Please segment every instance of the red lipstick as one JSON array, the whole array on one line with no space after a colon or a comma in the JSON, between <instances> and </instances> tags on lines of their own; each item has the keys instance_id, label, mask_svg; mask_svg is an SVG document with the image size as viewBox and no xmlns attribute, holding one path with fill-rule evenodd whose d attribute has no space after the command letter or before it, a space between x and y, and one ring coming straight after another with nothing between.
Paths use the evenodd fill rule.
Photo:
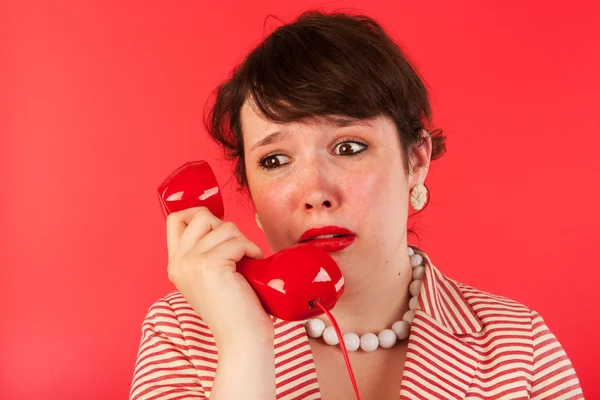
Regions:
<instances>
[{"instance_id":1,"label":"red lipstick","mask_svg":"<svg viewBox=\"0 0 600 400\"><path fill-rule=\"evenodd\" d=\"M306 242L327 252L334 252L342 250L352 244L356 240L356 235L351 231L347 229L335 226L328 226L324 227L310 229L303 233L298 242ZM332 236L330 237L319 237L321 236Z\"/></svg>"}]
</instances>

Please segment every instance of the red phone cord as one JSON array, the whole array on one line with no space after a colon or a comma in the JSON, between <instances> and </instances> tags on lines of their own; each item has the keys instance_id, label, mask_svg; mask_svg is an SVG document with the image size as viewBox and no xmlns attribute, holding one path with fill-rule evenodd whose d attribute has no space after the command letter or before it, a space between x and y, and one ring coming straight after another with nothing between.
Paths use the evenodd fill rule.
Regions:
<instances>
[{"instance_id":1,"label":"red phone cord","mask_svg":"<svg viewBox=\"0 0 600 400\"><path fill-rule=\"evenodd\" d=\"M350 379L352 383L356 396L357 400L360 400L360 395L348 356L342 334L336 321L332 314L331 314L318 300L314 302L327 316L330 320L334 328L339 339L339 343L341 347L343 356L346 364Z\"/></svg>"}]
</instances>

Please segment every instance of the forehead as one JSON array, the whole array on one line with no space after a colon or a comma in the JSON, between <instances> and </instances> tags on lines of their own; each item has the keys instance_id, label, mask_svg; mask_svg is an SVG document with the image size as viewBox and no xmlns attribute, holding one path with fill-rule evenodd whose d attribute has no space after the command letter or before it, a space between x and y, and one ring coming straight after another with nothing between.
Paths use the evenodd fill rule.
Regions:
<instances>
[{"instance_id":1,"label":"forehead","mask_svg":"<svg viewBox=\"0 0 600 400\"><path fill-rule=\"evenodd\" d=\"M264 126L278 125L272 121L269 121L258 109L254 103L247 99L243 104L240 111L240 119L244 133L248 127L257 126Z\"/></svg>"},{"instance_id":2,"label":"forehead","mask_svg":"<svg viewBox=\"0 0 600 400\"><path fill-rule=\"evenodd\" d=\"M302 121L288 122L277 122L270 120L260 112L255 104L249 101L245 101L240 111L240 117L242 129L244 136L248 135L255 136L257 135L264 136L275 131L285 131L287 126L294 124L317 125L321 125L339 128L354 126L365 126L372 127L378 118L366 119L360 119L347 116L348 115L335 114L323 116L316 116L308 118Z\"/></svg>"}]
</instances>

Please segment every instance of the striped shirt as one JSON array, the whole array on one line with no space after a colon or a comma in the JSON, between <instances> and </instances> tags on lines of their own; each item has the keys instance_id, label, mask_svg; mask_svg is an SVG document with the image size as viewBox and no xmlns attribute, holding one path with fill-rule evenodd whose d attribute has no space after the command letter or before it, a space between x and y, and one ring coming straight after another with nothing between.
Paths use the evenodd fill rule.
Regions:
<instances>
[{"instance_id":1,"label":"striped shirt","mask_svg":"<svg viewBox=\"0 0 600 400\"><path fill-rule=\"evenodd\" d=\"M513 300L484 292L445 277L422 250L412 246L416 253L422 254L425 264L425 274L409 339L399 395L400 399L583 399L580 384L570 361L558 341L538 313ZM206 399L210 397L217 366L218 355L215 342L208 327L194 311L179 292L173 292L151 306L142 325L142 335L129 396L131 400L180 399ZM321 399L312 352L304 326L305 321L291 322L275 319L275 363L277 400Z\"/></svg>"}]
</instances>

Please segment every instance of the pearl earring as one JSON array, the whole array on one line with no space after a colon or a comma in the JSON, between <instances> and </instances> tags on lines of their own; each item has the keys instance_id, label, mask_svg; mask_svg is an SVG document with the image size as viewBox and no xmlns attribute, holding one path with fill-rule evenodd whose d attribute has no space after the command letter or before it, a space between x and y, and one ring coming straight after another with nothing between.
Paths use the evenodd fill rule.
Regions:
<instances>
[{"instance_id":1,"label":"pearl earring","mask_svg":"<svg viewBox=\"0 0 600 400\"><path fill-rule=\"evenodd\" d=\"M412 205L415 210L422 210L427 200L427 189L424 184L416 184L411 191L410 201Z\"/></svg>"},{"instance_id":2,"label":"pearl earring","mask_svg":"<svg viewBox=\"0 0 600 400\"><path fill-rule=\"evenodd\" d=\"M255 219L256 223L261 230L262 230L262 226L258 215L256 212L255 217Z\"/></svg>"}]
</instances>

